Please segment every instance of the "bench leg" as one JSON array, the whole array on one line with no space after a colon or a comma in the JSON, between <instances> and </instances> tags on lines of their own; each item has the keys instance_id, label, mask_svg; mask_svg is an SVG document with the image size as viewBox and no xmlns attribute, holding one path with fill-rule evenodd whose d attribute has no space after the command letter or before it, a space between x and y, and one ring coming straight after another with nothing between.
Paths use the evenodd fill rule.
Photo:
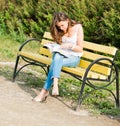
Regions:
<instances>
[{"instance_id":1,"label":"bench leg","mask_svg":"<svg viewBox=\"0 0 120 126\"><path fill-rule=\"evenodd\" d=\"M116 80L116 107L120 107L120 99L119 94L120 96L119 91L119 75L117 75Z\"/></svg>"},{"instance_id":2,"label":"bench leg","mask_svg":"<svg viewBox=\"0 0 120 126\"><path fill-rule=\"evenodd\" d=\"M83 82L82 83L82 84L79 96L77 105L76 110L76 111L79 110L81 103L82 105L83 98L83 94L85 85L86 79L85 78Z\"/></svg>"},{"instance_id":3,"label":"bench leg","mask_svg":"<svg viewBox=\"0 0 120 126\"><path fill-rule=\"evenodd\" d=\"M13 82L14 82L17 75L17 69L20 56L17 56L15 65L13 75Z\"/></svg>"}]
</instances>

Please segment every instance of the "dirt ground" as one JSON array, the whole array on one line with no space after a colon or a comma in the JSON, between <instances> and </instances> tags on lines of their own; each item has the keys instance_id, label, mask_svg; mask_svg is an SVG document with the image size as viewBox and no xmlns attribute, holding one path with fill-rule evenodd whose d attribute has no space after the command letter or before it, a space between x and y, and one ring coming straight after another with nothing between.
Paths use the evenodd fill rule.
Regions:
<instances>
[{"instance_id":1,"label":"dirt ground","mask_svg":"<svg viewBox=\"0 0 120 126\"><path fill-rule=\"evenodd\" d=\"M1 76L0 77L0 126L104 126L120 126L120 120L118 119L113 119L103 115L99 115L97 116L89 114L87 111L83 110L78 111L74 111L57 99L50 96L48 98L46 103L35 103L31 100L34 95L35 95L33 91L30 89L26 88L26 87L21 85L16 82L14 83Z\"/></svg>"}]
</instances>

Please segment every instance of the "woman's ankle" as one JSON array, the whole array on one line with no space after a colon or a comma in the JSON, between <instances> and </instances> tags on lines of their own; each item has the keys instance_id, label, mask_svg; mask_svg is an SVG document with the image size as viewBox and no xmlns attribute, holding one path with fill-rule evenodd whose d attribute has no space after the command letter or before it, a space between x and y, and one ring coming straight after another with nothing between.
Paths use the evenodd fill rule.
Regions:
<instances>
[{"instance_id":1,"label":"woman's ankle","mask_svg":"<svg viewBox=\"0 0 120 126\"><path fill-rule=\"evenodd\" d=\"M58 78L54 78L53 81L53 85L56 85L57 87L58 83Z\"/></svg>"},{"instance_id":2,"label":"woman's ankle","mask_svg":"<svg viewBox=\"0 0 120 126\"><path fill-rule=\"evenodd\" d=\"M47 94L48 92L48 90L47 90L43 88L42 88L40 92L42 94Z\"/></svg>"}]
</instances>

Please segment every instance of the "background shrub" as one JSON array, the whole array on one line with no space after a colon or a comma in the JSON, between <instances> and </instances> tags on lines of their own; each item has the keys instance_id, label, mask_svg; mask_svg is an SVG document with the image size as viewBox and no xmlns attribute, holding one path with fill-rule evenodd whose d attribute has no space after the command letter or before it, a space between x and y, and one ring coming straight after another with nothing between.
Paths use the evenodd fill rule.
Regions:
<instances>
[{"instance_id":1,"label":"background shrub","mask_svg":"<svg viewBox=\"0 0 120 126\"><path fill-rule=\"evenodd\" d=\"M0 12L0 27L4 32L9 34L18 41L22 41L28 37L38 37L40 38L45 30L49 30L50 23L52 16L52 14L56 11L62 11L68 14L71 18L79 21L83 24L85 35L85 40L91 41L104 44L115 46L119 48L120 46L119 42L120 38L120 18L119 14L120 10L119 5L120 7L120 1L116 0L105 0L107 1L101 0L55 0L57 1L51 0L21 0L6 0L2 2L1 1Z\"/></svg>"},{"instance_id":2,"label":"background shrub","mask_svg":"<svg viewBox=\"0 0 120 126\"><path fill-rule=\"evenodd\" d=\"M119 11L120 1L116 0L106 0L108 1L100 0L55 0L57 1L51 0L21 0L5 0L5 1L1 3L0 10L0 27L4 32L9 34L18 41L22 41L28 37L41 37L43 33L45 30L49 30L50 20L51 22L52 14L56 11L62 11L66 13L73 19L80 21L83 25L85 34L85 38L86 40L109 45L120 47L119 41L120 35L120 20Z\"/></svg>"}]
</instances>

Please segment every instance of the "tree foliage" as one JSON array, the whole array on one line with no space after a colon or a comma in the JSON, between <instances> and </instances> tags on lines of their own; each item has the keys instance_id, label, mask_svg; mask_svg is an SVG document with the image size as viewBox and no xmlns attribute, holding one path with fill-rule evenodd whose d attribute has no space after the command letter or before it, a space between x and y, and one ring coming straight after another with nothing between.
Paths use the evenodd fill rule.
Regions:
<instances>
[{"instance_id":1,"label":"tree foliage","mask_svg":"<svg viewBox=\"0 0 120 126\"><path fill-rule=\"evenodd\" d=\"M49 27L51 22L52 16L53 13L57 11L62 11L68 14L71 18L81 22L84 28L85 38L85 40L92 41L98 43L120 47L119 40L120 42L120 13L119 15L120 9L120 0L71 0L20 0L6 0L0 3L0 26L1 32L10 34L11 36L19 41L23 41L27 37L36 37L40 38L46 30L49 31Z\"/></svg>"}]
</instances>

